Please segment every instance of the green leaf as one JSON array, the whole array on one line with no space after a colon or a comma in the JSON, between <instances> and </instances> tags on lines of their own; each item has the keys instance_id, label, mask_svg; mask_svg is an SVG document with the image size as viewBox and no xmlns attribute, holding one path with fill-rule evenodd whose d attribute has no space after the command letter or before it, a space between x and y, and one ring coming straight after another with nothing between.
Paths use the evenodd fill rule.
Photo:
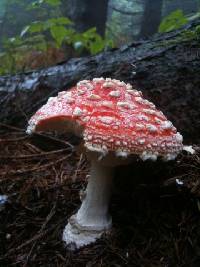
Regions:
<instances>
[{"instance_id":1,"label":"green leaf","mask_svg":"<svg viewBox=\"0 0 200 267\"><path fill-rule=\"evenodd\" d=\"M20 37L16 36L14 37L3 39L3 47L7 50L13 49L19 47L22 43L22 41Z\"/></svg>"},{"instance_id":2,"label":"green leaf","mask_svg":"<svg viewBox=\"0 0 200 267\"><path fill-rule=\"evenodd\" d=\"M96 33L97 35L96 31L96 27L92 27L94 28L91 28L83 33L83 36L86 38L90 38L94 36Z\"/></svg>"},{"instance_id":3,"label":"green leaf","mask_svg":"<svg viewBox=\"0 0 200 267\"><path fill-rule=\"evenodd\" d=\"M163 19L159 27L159 32L161 33L165 32L169 32L177 29L185 25L188 21L187 17L184 14L182 10L178 9L179 10L174 11L168 15L168 16Z\"/></svg>"},{"instance_id":4,"label":"green leaf","mask_svg":"<svg viewBox=\"0 0 200 267\"><path fill-rule=\"evenodd\" d=\"M67 31L65 27L60 25L53 25L50 29L51 35L55 41L58 47L60 47L62 43L66 37L67 35Z\"/></svg>"},{"instance_id":5,"label":"green leaf","mask_svg":"<svg viewBox=\"0 0 200 267\"><path fill-rule=\"evenodd\" d=\"M52 6L57 6L61 4L61 1L59 0L43 0L43 2Z\"/></svg>"},{"instance_id":6,"label":"green leaf","mask_svg":"<svg viewBox=\"0 0 200 267\"><path fill-rule=\"evenodd\" d=\"M29 28L29 32L31 33L35 33L42 32L44 28L44 23L42 22L32 22L34 23L30 24Z\"/></svg>"},{"instance_id":7,"label":"green leaf","mask_svg":"<svg viewBox=\"0 0 200 267\"><path fill-rule=\"evenodd\" d=\"M48 19L46 23L50 25L50 26L53 25L72 25L73 23L69 18L65 17L57 17L59 18L54 18Z\"/></svg>"},{"instance_id":8,"label":"green leaf","mask_svg":"<svg viewBox=\"0 0 200 267\"><path fill-rule=\"evenodd\" d=\"M195 32L198 34L200 34L200 25L197 25L195 29Z\"/></svg>"},{"instance_id":9,"label":"green leaf","mask_svg":"<svg viewBox=\"0 0 200 267\"><path fill-rule=\"evenodd\" d=\"M90 51L92 55L96 54L100 52L104 49L105 45L105 43L103 39L98 37L94 42L91 42L89 47L90 49Z\"/></svg>"},{"instance_id":10,"label":"green leaf","mask_svg":"<svg viewBox=\"0 0 200 267\"><path fill-rule=\"evenodd\" d=\"M70 25L74 24L69 18L65 17L59 17L55 19L55 22L58 24L66 25Z\"/></svg>"},{"instance_id":11,"label":"green leaf","mask_svg":"<svg viewBox=\"0 0 200 267\"><path fill-rule=\"evenodd\" d=\"M38 33L43 31L44 29L44 23L40 22L34 22L24 28L21 33L20 36L21 37L22 37L27 33Z\"/></svg>"}]
</instances>

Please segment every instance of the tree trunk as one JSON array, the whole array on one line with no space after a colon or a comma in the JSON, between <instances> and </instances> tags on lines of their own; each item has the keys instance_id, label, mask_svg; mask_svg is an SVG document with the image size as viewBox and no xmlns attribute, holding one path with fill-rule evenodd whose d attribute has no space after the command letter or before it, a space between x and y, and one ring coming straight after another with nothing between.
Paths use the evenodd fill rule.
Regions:
<instances>
[{"instance_id":1,"label":"tree trunk","mask_svg":"<svg viewBox=\"0 0 200 267\"><path fill-rule=\"evenodd\" d=\"M98 33L102 36L104 36L106 24L108 0L100 0L96 1L92 0L68 0L66 4L66 15L70 17L75 24L76 31L77 30L81 32L82 32L89 29L89 28L96 27Z\"/></svg>"},{"instance_id":2,"label":"tree trunk","mask_svg":"<svg viewBox=\"0 0 200 267\"><path fill-rule=\"evenodd\" d=\"M56 95L58 91L68 89L78 81L82 79L89 79L102 76L116 78L132 84L143 91L145 97L155 103L158 108L162 110L184 136L185 140L194 143L200 141L200 92L199 88L200 84L200 69L199 40L186 40L180 39L181 30L177 32L159 36L147 41L136 42L122 48L109 51L93 56L72 59L65 63L52 67L34 72L24 73L13 76L0 77L0 121L2 122L25 127L27 121L34 112L43 104L44 104L49 96ZM186 27L191 30L200 23L200 19ZM132 64L137 65L135 70Z\"/></svg>"},{"instance_id":3,"label":"tree trunk","mask_svg":"<svg viewBox=\"0 0 200 267\"><path fill-rule=\"evenodd\" d=\"M144 5L144 11L141 28L140 34L140 38L147 38L158 32L158 28L161 21L162 11L163 0L146 0Z\"/></svg>"}]
</instances>

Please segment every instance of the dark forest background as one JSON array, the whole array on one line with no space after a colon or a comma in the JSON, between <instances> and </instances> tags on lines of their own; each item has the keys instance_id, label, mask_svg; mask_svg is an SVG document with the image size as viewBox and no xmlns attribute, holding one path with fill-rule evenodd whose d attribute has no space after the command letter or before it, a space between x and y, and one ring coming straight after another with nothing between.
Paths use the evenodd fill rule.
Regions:
<instances>
[{"instance_id":1,"label":"dark forest background","mask_svg":"<svg viewBox=\"0 0 200 267\"><path fill-rule=\"evenodd\" d=\"M78 57L90 54L94 55L104 50L123 45L141 39L146 39L159 32L165 32L177 29L199 16L200 4L200 0L119 0L104 0L98 1L86 0L5 0L0 0L0 75L21 72L28 70L32 70L53 65L73 57Z\"/></svg>"}]
</instances>

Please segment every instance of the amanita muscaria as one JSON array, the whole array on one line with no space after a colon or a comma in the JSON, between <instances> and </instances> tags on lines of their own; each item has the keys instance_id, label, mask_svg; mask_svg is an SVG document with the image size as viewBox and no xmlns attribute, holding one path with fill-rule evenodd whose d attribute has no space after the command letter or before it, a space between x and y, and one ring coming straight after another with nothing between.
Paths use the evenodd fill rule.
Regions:
<instances>
[{"instance_id":1,"label":"amanita muscaria","mask_svg":"<svg viewBox=\"0 0 200 267\"><path fill-rule=\"evenodd\" d=\"M112 221L108 211L108 206L111 192L112 182L112 171L114 166L128 163L136 157L140 157L143 161L149 159L155 161L159 157L165 160L173 160L183 149L182 136L173 125L164 115L161 111L157 110L154 104L143 98L142 93L132 88L131 84L126 84L118 80L107 78L95 78L92 80L83 80L77 83L77 85L68 91L60 92L57 97L50 97L47 104L40 108L30 120L27 132L54 130L61 131L72 132L82 138L82 150L86 153L88 158L91 162L91 170L86 193L81 206L77 213L70 218L63 234L63 240L68 244L74 243L77 248L92 243L111 227Z\"/></svg>"}]
</instances>

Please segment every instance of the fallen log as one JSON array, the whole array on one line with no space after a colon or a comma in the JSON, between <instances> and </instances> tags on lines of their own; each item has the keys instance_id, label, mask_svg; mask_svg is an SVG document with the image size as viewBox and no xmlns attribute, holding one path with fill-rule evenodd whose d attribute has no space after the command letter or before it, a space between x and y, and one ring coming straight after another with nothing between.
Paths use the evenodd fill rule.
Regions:
<instances>
[{"instance_id":1,"label":"fallen log","mask_svg":"<svg viewBox=\"0 0 200 267\"><path fill-rule=\"evenodd\" d=\"M13 76L8 76L0 77L0 122L25 127L27 121L34 112L46 101L49 96L54 96L59 91L68 89L81 79L89 79L95 77L110 77L129 82L142 91L145 97L154 102L158 108L162 110L184 136L185 140L190 143L196 143L200 141L200 92L199 88L200 84L200 48L199 41L195 38L182 38L182 34L185 29L192 30L200 23L200 19L193 22L185 28L178 31L167 34L157 36L147 41L139 41L126 46L101 53L95 56L91 56L82 58L75 58L52 67L36 71L18 74Z\"/></svg>"}]
</instances>

